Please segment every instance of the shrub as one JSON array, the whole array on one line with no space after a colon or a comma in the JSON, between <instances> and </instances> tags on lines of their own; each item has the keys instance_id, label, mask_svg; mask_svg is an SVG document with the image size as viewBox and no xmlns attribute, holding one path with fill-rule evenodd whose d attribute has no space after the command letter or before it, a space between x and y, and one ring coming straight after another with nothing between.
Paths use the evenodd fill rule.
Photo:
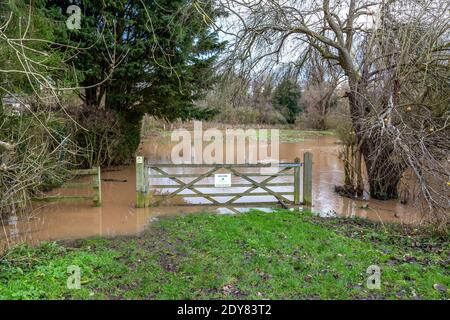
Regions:
<instances>
[{"instance_id":1,"label":"shrub","mask_svg":"<svg viewBox=\"0 0 450 320\"><path fill-rule=\"evenodd\" d=\"M109 110L104 110L82 105L82 106L71 108L73 117L76 122L77 129L74 140L78 147L85 151L80 156L78 161L82 167L89 168L95 166L119 164L125 163L132 158L140 140L140 116L136 119L130 119L131 114L122 115Z\"/></svg>"},{"instance_id":2,"label":"shrub","mask_svg":"<svg viewBox=\"0 0 450 320\"><path fill-rule=\"evenodd\" d=\"M72 130L66 118L55 113L42 111L20 115L14 115L6 114L0 107L0 141L8 143L12 146L11 150L6 149L0 150L0 216L19 213L27 207L32 197L39 194L49 185L61 185L68 176L68 169L73 163L73 156L77 151L70 139Z\"/></svg>"}]
</instances>

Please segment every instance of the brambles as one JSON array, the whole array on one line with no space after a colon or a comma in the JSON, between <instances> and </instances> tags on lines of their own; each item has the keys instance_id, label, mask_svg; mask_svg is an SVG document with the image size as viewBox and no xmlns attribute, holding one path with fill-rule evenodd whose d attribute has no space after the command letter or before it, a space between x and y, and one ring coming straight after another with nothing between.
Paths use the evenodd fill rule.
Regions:
<instances>
[{"instance_id":1,"label":"brambles","mask_svg":"<svg viewBox=\"0 0 450 320\"><path fill-rule=\"evenodd\" d=\"M75 148L70 139L71 135L70 126L67 126L67 120L52 113L40 112L18 116L6 115L0 108L0 141L9 141L13 148L0 150L0 218L12 214L16 215L22 213L30 203L31 198L41 194L46 185L61 185L69 175L67 169L72 163L73 156L76 152Z\"/></svg>"}]
</instances>

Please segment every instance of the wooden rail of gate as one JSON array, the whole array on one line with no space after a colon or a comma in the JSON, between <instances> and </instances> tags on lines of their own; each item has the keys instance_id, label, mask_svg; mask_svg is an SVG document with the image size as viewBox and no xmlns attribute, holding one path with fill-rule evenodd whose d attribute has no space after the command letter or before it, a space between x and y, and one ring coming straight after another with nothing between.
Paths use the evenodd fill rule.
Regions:
<instances>
[{"instance_id":1,"label":"wooden rail of gate","mask_svg":"<svg viewBox=\"0 0 450 320\"><path fill-rule=\"evenodd\" d=\"M92 176L92 182L67 182L57 188L64 189L92 189L92 195L88 196L75 196L57 195L31 199L36 202L47 202L78 201L92 201L95 206L101 206L102 201L101 194L101 167L95 167L91 169L85 169L71 170L71 174L75 177Z\"/></svg>"},{"instance_id":2,"label":"wooden rail of gate","mask_svg":"<svg viewBox=\"0 0 450 320\"><path fill-rule=\"evenodd\" d=\"M269 168L272 164L156 164L149 163L142 157L136 157L136 207L143 208L150 205L150 189L176 189L168 194L162 195L152 195L161 198L153 204L160 205L165 201L176 196L188 198L204 198L212 203L189 204L193 205L223 206L262 205L272 204L276 202L235 202L240 199L247 196L255 197L264 196L272 196L284 207L291 205L299 205L301 201L301 179L303 183L303 204L311 206L312 200L312 153L304 153L304 160L302 164L298 157L293 163L279 163L279 172L264 174L258 173L242 172L238 169L251 168ZM249 188L241 193L209 193L201 192L198 188L214 188L215 184L198 184L202 180L209 178L222 169L241 179L247 183L233 183L230 188L236 187L241 188ZM177 174L166 172L171 168L196 168L209 169L203 173L185 173ZM176 185L164 184L158 185L148 183L152 179L168 179L176 183ZM275 183L271 181L279 177L288 177L293 176L295 181L289 182ZM275 191L270 188L284 186L294 186L294 192L280 191ZM213 198L230 197L228 201L220 202ZM181 178L194 178L189 182L183 182ZM180 194L186 190L190 190L194 194ZM257 181L252 177L262 177L263 181ZM252 192L260 188L265 192ZM289 200L285 196L293 196L293 201ZM151 174L152 170L159 174ZM300 172L303 171L303 178Z\"/></svg>"}]
</instances>

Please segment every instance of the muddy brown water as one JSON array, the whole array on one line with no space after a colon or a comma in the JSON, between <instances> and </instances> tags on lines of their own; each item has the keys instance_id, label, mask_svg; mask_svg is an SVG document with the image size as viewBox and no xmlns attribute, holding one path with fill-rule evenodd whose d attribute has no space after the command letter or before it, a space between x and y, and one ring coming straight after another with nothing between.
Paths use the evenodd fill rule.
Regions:
<instances>
[{"instance_id":1,"label":"muddy brown water","mask_svg":"<svg viewBox=\"0 0 450 320\"><path fill-rule=\"evenodd\" d=\"M110 237L124 235L133 235L142 232L145 227L160 217L171 215L210 211L220 214L228 214L233 212L226 208L209 208L204 206L170 207L154 207L143 209L135 209L135 169L133 165L112 171L103 171L102 178L108 180L102 182L102 191L103 203L102 207L93 207L91 203L57 203L35 206L26 217L12 217L0 224L0 249L19 243L27 243L35 245L43 241L67 240L99 236ZM318 137L299 142L280 143L280 161L291 162L297 157L302 158L304 152L308 151L313 153L313 203L312 210L323 216L361 217L384 222L418 223L420 215L416 208L401 204L397 201L379 201L370 199L358 201L341 197L333 191L335 185L343 184L343 166L338 158L339 146L335 137ZM168 138L155 137L142 141L140 153L155 162L169 162L173 145ZM71 195L85 195L86 190L72 191ZM242 208L235 208L239 211L246 211Z\"/></svg>"}]
</instances>

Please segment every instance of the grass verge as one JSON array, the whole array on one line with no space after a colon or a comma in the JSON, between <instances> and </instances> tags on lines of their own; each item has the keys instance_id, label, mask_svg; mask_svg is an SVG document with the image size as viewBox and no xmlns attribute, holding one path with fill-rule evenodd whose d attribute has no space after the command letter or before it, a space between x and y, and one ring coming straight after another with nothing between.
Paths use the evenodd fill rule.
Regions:
<instances>
[{"instance_id":1,"label":"grass verge","mask_svg":"<svg viewBox=\"0 0 450 320\"><path fill-rule=\"evenodd\" d=\"M360 220L322 219L310 215L286 211L267 213L254 211L246 214L224 216L208 214L191 215L168 218L156 222L138 237L125 237L109 239L93 239L62 243L47 243L35 248L21 246L9 252L0 260L0 299L244 299L448 299L450 282L449 265L449 244L447 239L437 239L409 229L410 237L399 227L385 227ZM67 290L67 267L74 264L81 268L81 290ZM381 290L369 290L366 286L368 275L366 271L371 264L381 267Z\"/></svg>"}]
</instances>

